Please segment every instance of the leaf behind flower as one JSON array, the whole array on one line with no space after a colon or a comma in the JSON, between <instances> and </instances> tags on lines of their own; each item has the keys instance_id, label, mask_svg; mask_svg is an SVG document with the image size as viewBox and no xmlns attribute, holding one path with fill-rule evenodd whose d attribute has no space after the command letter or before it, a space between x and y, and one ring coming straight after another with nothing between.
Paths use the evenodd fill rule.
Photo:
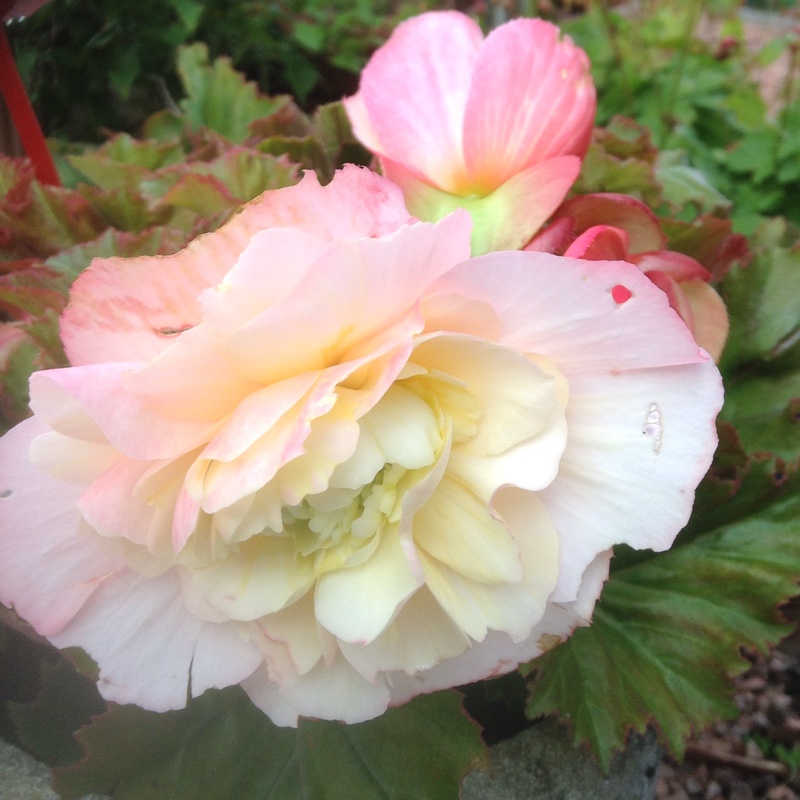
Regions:
<instances>
[{"instance_id":1,"label":"leaf behind flower","mask_svg":"<svg viewBox=\"0 0 800 800\"><path fill-rule=\"evenodd\" d=\"M460 695L451 691L420 697L373 720L353 725L302 719L297 729L275 727L236 686L222 691L209 691L180 711L158 714L133 706L113 706L77 735L87 752L84 761L54 771L54 785L65 800L80 797L89 792L113 792L116 800L171 800L184 797L193 800L292 798L314 800L457 800L462 775L483 763L485 754L478 726L462 711Z\"/></svg>"}]
</instances>

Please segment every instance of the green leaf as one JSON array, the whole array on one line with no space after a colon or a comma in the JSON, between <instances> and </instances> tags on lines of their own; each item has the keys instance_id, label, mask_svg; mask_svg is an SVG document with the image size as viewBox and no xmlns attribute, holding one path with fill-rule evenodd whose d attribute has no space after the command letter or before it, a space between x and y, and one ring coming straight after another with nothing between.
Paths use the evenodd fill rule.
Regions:
<instances>
[{"instance_id":1,"label":"green leaf","mask_svg":"<svg viewBox=\"0 0 800 800\"><path fill-rule=\"evenodd\" d=\"M89 721L91 715L100 713L106 708L94 682L79 674L66 657L61 656L54 661L43 661L41 668L41 690L35 701L28 703L10 703L10 716L14 723L17 735L22 745L38 759L52 766L67 764L82 757L81 747L73 737L73 732Z\"/></svg>"},{"instance_id":2,"label":"green leaf","mask_svg":"<svg viewBox=\"0 0 800 800\"><path fill-rule=\"evenodd\" d=\"M64 274L70 281L91 264L92 258L105 258L113 256L132 257L142 255L163 255L175 253L189 242L187 236L183 231L170 227L162 226L137 234L108 230L95 240L69 248L51 257L45 262L47 266Z\"/></svg>"},{"instance_id":3,"label":"green leaf","mask_svg":"<svg viewBox=\"0 0 800 800\"><path fill-rule=\"evenodd\" d=\"M478 727L462 711L460 695L451 691L418 698L371 721L354 725L302 720L297 729L275 727L237 686L222 691L210 690L181 711L155 714L133 706L114 706L77 735L87 752L85 761L54 771L54 785L65 800L75 799L91 791L113 791L116 800L177 800L182 797L197 800L287 798L304 800L458 800L460 780L468 769L482 765L485 754Z\"/></svg>"},{"instance_id":4,"label":"green leaf","mask_svg":"<svg viewBox=\"0 0 800 800\"><path fill-rule=\"evenodd\" d=\"M188 96L179 103L192 127L207 126L234 142L241 143L248 137L250 122L270 115L285 101L281 98L273 99L260 94L255 84L250 82L232 68L230 59L220 57L209 66L207 46L200 42L178 49L178 70Z\"/></svg>"},{"instance_id":5,"label":"green leaf","mask_svg":"<svg viewBox=\"0 0 800 800\"><path fill-rule=\"evenodd\" d=\"M800 251L786 246L787 228L785 221L775 219L763 225L753 238L755 256L747 266L735 266L720 285L720 293L727 305L731 325L729 339L720 365L724 375L731 378L735 372L748 365L752 368L770 366L774 369L783 364L800 365L800 305L796 302L800 292Z\"/></svg>"},{"instance_id":6,"label":"green leaf","mask_svg":"<svg viewBox=\"0 0 800 800\"><path fill-rule=\"evenodd\" d=\"M714 187L703 172L682 162L682 154L677 154L677 157L669 158L670 153L666 151L660 154L656 169L656 177L662 183L665 201L678 210L692 204L698 213L724 211L730 208L731 202Z\"/></svg>"},{"instance_id":7,"label":"green leaf","mask_svg":"<svg viewBox=\"0 0 800 800\"><path fill-rule=\"evenodd\" d=\"M792 628L781 621L776 607L797 592L797 577L800 573L800 497L795 494L753 517L704 535L687 544L614 573L607 582L590 627L576 631L568 641L531 663L534 671L526 713L531 717L557 712L572 722L575 743L588 742L606 770L614 751L623 748L630 728L642 732L651 722L678 757L682 755L684 738L695 728L738 713L728 678L748 665L739 652L742 645L762 649L786 635Z\"/></svg>"}]
</instances>

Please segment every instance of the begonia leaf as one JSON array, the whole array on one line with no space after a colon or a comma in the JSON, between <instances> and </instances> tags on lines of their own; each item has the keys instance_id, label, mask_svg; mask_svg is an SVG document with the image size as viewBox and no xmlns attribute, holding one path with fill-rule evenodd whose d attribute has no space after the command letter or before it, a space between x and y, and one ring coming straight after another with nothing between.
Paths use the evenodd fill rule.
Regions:
<instances>
[{"instance_id":1,"label":"begonia leaf","mask_svg":"<svg viewBox=\"0 0 800 800\"><path fill-rule=\"evenodd\" d=\"M648 724L654 724L663 740L680 758L685 738L694 729L738 712L728 678L748 666L739 649L745 645L763 650L789 633L792 628L781 621L777 606L797 592L800 572L800 496L795 493L758 514L703 535L688 544L615 572L606 584L591 626L575 632L569 640L530 664L533 674L527 708L528 717L557 712L571 723L575 743L587 742L606 770L614 751L622 748L631 729L643 732Z\"/></svg>"},{"instance_id":2,"label":"begonia leaf","mask_svg":"<svg viewBox=\"0 0 800 800\"><path fill-rule=\"evenodd\" d=\"M643 200L654 209L660 204L662 191L655 173L655 160L657 152L652 143L648 130L625 118L615 118L608 127L595 129L593 141L583 162L581 172L573 188L573 194L589 194L601 192L628 194Z\"/></svg>"},{"instance_id":3,"label":"begonia leaf","mask_svg":"<svg viewBox=\"0 0 800 800\"><path fill-rule=\"evenodd\" d=\"M787 233L786 223L778 218L761 226L753 239L755 258L746 266L738 266L731 270L720 286L720 292L726 304L730 318L730 335L720 366L724 376L729 378L747 365L768 367L772 370L800 366L800 305L795 301L800 294L800 251L785 244L783 240Z\"/></svg>"},{"instance_id":4,"label":"begonia leaf","mask_svg":"<svg viewBox=\"0 0 800 800\"><path fill-rule=\"evenodd\" d=\"M354 725L303 720L297 729L275 727L236 686L222 691L210 690L181 711L155 714L133 706L113 706L77 735L87 752L84 761L54 771L54 784L65 800L93 791L112 792L116 800L172 800L177 798L259 800L266 797L323 800L458 799L460 781L467 770L483 764L484 750L478 726L464 714L458 693L444 692L418 698L371 721Z\"/></svg>"},{"instance_id":5,"label":"begonia leaf","mask_svg":"<svg viewBox=\"0 0 800 800\"><path fill-rule=\"evenodd\" d=\"M721 219L705 213L690 222L676 219L661 219L661 226L668 239L667 249L685 254L694 258L712 273L713 279L717 280L723 277L735 262L745 266L749 261L751 256L746 237L733 233L731 221L727 219Z\"/></svg>"},{"instance_id":6,"label":"begonia leaf","mask_svg":"<svg viewBox=\"0 0 800 800\"><path fill-rule=\"evenodd\" d=\"M744 447L749 451L767 451L789 462L796 461L800 456L800 368L781 374L749 377L745 380L734 383L727 393L722 417L734 423ZM796 345L791 354L796 358L800 358L800 345Z\"/></svg>"},{"instance_id":7,"label":"begonia leaf","mask_svg":"<svg viewBox=\"0 0 800 800\"><path fill-rule=\"evenodd\" d=\"M197 43L178 49L178 71L188 96L179 103L188 121L193 127L206 126L221 134L234 142L241 143L248 137L250 123L273 113L284 100L280 98L274 99L261 94L254 83L246 81L244 77L233 69L230 59L222 57L209 64L208 49L205 44Z\"/></svg>"},{"instance_id":8,"label":"begonia leaf","mask_svg":"<svg viewBox=\"0 0 800 800\"><path fill-rule=\"evenodd\" d=\"M41 666L41 689L35 701L27 703L13 702L9 704L9 713L20 743L39 760L52 766L70 763L82 757L82 750L72 734L84 724L88 723L91 715L101 713L106 705L99 694L95 683L79 673L64 655L52 660L45 660Z\"/></svg>"},{"instance_id":9,"label":"begonia leaf","mask_svg":"<svg viewBox=\"0 0 800 800\"><path fill-rule=\"evenodd\" d=\"M152 207L136 188L122 187L108 191L84 184L78 187L78 192L90 202L92 206L113 229L136 233L155 225L165 224L169 219L169 209L162 206Z\"/></svg>"},{"instance_id":10,"label":"begonia leaf","mask_svg":"<svg viewBox=\"0 0 800 800\"><path fill-rule=\"evenodd\" d=\"M188 244L189 238L185 232L174 227L160 226L135 234L120 231L108 230L92 241L71 247L49 258L45 263L48 267L66 275L70 281L90 265L93 258L105 258L113 256L131 257L141 255L164 255L173 254Z\"/></svg>"},{"instance_id":11,"label":"begonia leaf","mask_svg":"<svg viewBox=\"0 0 800 800\"><path fill-rule=\"evenodd\" d=\"M34 179L33 170L29 162L0 156L0 239L3 243L3 249L16 253L16 257L46 257L79 242L88 241L99 235L108 226L102 218L81 195L74 191L58 187L41 185Z\"/></svg>"}]
</instances>

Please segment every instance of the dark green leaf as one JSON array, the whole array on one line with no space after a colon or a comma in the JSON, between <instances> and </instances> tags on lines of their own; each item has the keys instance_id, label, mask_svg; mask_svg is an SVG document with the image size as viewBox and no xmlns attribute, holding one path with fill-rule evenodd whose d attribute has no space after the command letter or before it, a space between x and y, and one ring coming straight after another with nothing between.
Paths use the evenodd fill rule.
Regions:
<instances>
[{"instance_id":1,"label":"dark green leaf","mask_svg":"<svg viewBox=\"0 0 800 800\"><path fill-rule=\"evenodd\" d=\"M624 746L629 729L641 731L654 722L662 738L680 758L684 739L693 729L737 713L728 676L738 673L748 664L739 653L742 645L763 649L792 630L780 621L777 606L797 592L800 570L800 497L795 494L756 516L699 537L691 543L615 573L605 587L591 627L578 630L568 641L536 660L527 711L530 717L557 712L572 722L575 742L588 742L606 769L614 751Z\"/></svg>"},{"instance_id":2,"label":"dark green leaf","mask_svg":"<svg viewBox=\"0 0 800 800\"><path fill-rule=\"evenodd\" d=\"M461 777L485 758L478 727L463 713L460 696L451 691L418 698L371 721L350 726L332 722L302 721L297 729L275 728L236 686L223 691L208 691L182 711L156 715L133 706L115 706L77 736L87 750L87 758L78 764L55 771L55 786L66 800L94 791L115 791L116 800L196 800L289 798L302 800L457 800Z\"/></svg>"}]
</instances>

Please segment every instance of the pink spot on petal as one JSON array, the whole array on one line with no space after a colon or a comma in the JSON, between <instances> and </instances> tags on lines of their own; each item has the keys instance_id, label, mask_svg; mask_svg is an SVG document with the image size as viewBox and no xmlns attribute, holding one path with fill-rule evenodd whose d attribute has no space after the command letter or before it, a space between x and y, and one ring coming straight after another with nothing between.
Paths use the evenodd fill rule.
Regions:
<instances>
[{"instance_id":1,"label":"pink spot on petal","mask_svg":"<svg viewBox=\"0 0 800 800\"><path fill-rule=\"evenodd\" d=\"M611 290L612 299L619 305L623 304L631 298L633 292L623 285L615 285Z\"/></svg>"}]
</instances>

